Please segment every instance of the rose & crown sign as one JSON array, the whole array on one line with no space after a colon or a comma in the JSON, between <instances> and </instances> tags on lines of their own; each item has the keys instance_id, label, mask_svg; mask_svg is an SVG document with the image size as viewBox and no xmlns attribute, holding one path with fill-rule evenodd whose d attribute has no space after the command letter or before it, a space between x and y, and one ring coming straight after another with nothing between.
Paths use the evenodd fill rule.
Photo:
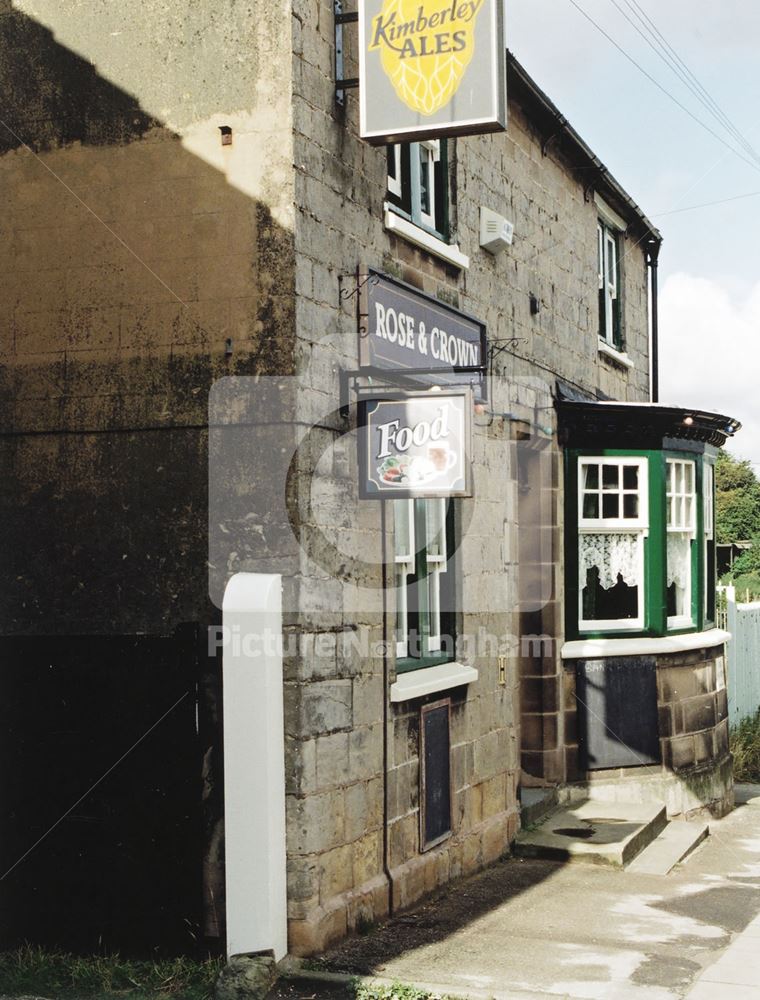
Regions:
<instances>
[{"instance_id":1,"label":"rose & crown sign","mask_svg":"<svg viewBox=\"0 0 760 1000\"><path fill-rule=\"evenodd\" d=\"M473 387L479 399L485 395L484 374L486 363L486 327L482 322L394 278L369 269L365 304L366 320L365 333L359 338L359 359L362 367L414 373L415 382L431 385L461 385ZM455 369L471 369L466 373Z\"/></svg>"},{"instance_id":2,"label":"rose & crown sign","mask_svg":"<svg viewBox=\"0 0 760 1000\"><path fill-rule=\"evenodd\" d=\"M471 389L456 388L421 392L399 392L377 395L360 403L359 436L360 496L365 499L471 496L470 463L473 403Z\"/></svg>"},{"instance_id":3,"label":"rose & crown sign","mask_svg":"<svg viewBox=\"0 0 760 1000\"><path fill-rule=\"evenodd\" d=\"M504 32L503 0L359 0L360 72L360 136L376 144L432 136L476 134L506 129L506 50Z\"/></svg>"}]
</instances>

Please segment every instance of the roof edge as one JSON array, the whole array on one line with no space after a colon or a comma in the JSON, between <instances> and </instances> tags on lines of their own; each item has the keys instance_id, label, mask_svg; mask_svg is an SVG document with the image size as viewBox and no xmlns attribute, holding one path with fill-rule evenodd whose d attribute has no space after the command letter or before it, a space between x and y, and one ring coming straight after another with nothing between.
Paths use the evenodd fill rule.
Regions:
<instances>
[{"instance_id":1,"label":"roof edge","mask_svg":"<svg viewBox=\"0 0 760 1000\"><path fill-rule=\"evenodd\" d=\"M584 166L594 172L587 189L592 187L612 202L612 207L617 208L628 222L632 217L643 231L645 239L656 245L655 255L658 251L663 239L661 234L638 205L611 173L548 96L528 73L511 51L507 49L508 95L516 88L517 96L531 104L530 110L538 111L539 116L551 118L558 129L566 136L568 149ZM554 136L544 142L545 147Z\"/></svg>"}]
</instances>

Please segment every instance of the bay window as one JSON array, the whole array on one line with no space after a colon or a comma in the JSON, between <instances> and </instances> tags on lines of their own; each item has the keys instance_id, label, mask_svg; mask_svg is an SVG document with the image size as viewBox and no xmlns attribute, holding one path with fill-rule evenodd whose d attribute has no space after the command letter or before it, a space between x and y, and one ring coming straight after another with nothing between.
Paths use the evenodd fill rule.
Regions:
<instances>
[{"instance_id":1,"label":"bay window","mask_svg":"<svg viewBox=\"0 0 760 1000\"><path fill-rule=\"evenodd\" d=\"M626 451L609 449L594 453L567 451L567 547L568 633L586 637L662 635L694 630L714 621L715 593L714 552L714 479L712 454L666 451Z\"/></svg>"}]
</instances>

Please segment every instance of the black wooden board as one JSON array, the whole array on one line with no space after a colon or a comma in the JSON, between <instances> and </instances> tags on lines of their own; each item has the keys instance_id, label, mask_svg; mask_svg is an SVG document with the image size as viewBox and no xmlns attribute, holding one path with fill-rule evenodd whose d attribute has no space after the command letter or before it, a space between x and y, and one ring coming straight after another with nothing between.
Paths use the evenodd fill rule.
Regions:
<instances>
[{"instance_id":1,"label":"black wooden board","mask_svg":"<svg viewBox=\"0 0 760 1000\"><path fill-rule=\"evenodd\" d=\"M422 735L421 761L422 765L421 786L422 800L421 837L423 849L430 848L444 839L451 833L451 780L450 757L450 730L449 725L450 703L446 701L423 707L421 731Z\"/></svg>"},{"instance_id":2,"label":"black wooden board","mask_svg":"<svg viewBox=\"0 0 760 1000\"><path fill-rule=\"evenodd\" d=\"M656 660L651 657L619 657L606 659L579 661L577 665L577 693L581 766L586 770L641 766L660 762L656 676Z\"/></svg>"}]
</instances>

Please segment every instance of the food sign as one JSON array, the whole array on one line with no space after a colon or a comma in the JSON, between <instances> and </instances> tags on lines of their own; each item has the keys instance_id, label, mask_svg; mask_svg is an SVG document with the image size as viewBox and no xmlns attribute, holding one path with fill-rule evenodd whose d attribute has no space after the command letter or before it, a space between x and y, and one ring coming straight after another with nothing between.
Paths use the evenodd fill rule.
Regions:
<instances>
[{"instance_id":1,"label":"food sign","mask_svg":"<svg viewBox=\"0 0 760 1000\"><path fill-rule=\"evenodd\" d=\"M359 0L361 136L377 144L419 138L426 135L473 134L502 130L506 127L506 53L502 0Z\"/></svg>"},{"instance_id":2,"label":"food sign","mask_svg":"<svg viewBox=\"0 0 760 1000\"><path fill-rule=\"evenodd\" d=\"M360 406L360 494L364 499L463 496L471 496L470 476L472 393L468 388L442 391L395 393L363 401Z\"/></svg>"}]
</instances>

